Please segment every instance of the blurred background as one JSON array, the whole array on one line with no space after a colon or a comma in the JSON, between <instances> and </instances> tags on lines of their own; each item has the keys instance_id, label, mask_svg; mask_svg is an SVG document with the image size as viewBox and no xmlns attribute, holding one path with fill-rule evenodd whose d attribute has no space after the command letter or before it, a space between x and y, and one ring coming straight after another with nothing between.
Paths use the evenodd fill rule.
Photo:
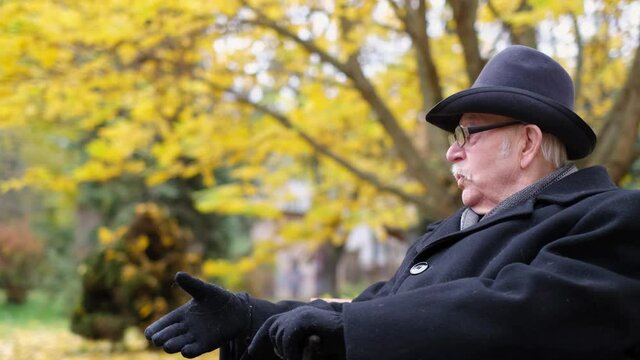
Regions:
<instances>
[{"instance_id":1,"label":"blurred background","mask_svg":"<svg viewBox=\"0 0 640 360\"><path fill-rule=\"evenodd\" d=\"M576 112L592 125L599 137L596 151L577 165L604 164L621 187L640 188L638 123L640 118L640 2L619 0L174 0L158 1L0 0L0 296L0 359L179 359L148 347L139 330L188 299L172 282L175 271L185 271L228 288L271 300L328 297L352 298L368 285L391 276L409 246L430 222L450 214L461 204L444 155L447 148L446 134L423 121L426 110L448 95L469 86L489 58L509 44L523 44L540 49L563 64L575 80ZM201 358L217 359L216 352Z\"/></svg>"}]
</instances>

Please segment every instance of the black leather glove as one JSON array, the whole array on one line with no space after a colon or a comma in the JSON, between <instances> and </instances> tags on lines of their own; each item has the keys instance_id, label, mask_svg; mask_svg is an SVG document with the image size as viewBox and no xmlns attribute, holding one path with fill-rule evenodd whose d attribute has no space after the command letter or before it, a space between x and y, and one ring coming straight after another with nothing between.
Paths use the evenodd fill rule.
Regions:
<instances>
[{"instance_id":1,"label":"black leather glove","mask_svg":"<svg viewBox=\"0 0 640 360\"><path fill-rule=\"evenodd\" d=\"M147 327L144 332L145 337L153 342L157 346L162 346L167 353L181 352L184 357L193 358L204 353L217 349L225 343L241 335L249 329L251 308L246 301L232 293L218 286L204 282L183 272L177 272L175 279L176 283L185 291L192 296L192 300L172 311Z\"/></svg>"},{"instance_id":2,"label":"black leather glove","mask_svg":"<svg viewBox=\"0 0 640 360\"><path fill-rule=\"evenodd\" d=\"M315 335L319 336L320 340L318 348L318 354L321 358L336 359L342 359L346 358L342 314L335 311L321 309L311 306L302 306L292 310L270 317L259 329L248 348L248 353L253 357L264 352L271 347L281 357L286 360L301 360L310 336Z\"/></svg>"}]
</instances>

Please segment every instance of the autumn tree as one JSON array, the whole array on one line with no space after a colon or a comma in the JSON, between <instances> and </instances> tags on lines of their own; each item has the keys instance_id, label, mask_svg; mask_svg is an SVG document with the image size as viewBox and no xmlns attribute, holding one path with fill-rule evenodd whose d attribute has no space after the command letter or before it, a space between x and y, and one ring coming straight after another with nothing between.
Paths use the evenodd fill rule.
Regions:
<instances>
[{"instance_id":1,"label":"autumn tree","mask_svg":"<svg viewBox=\"0 0 640 360\"><path fill-rule=\"evenodd\" d=\"M30 128L61 144L59 151L69 151L67 144L83 144L78 162L54 166L35 162L22 176L3 183L4 191L28 186L49 190L72 190L77 183L107 181L130 173L143 177L149 187L177 178L199 177L205 186L192 194L201 211L269 218L282 218L289 180L303 180L313 185L312 206L300 219L280 224L282 238L314 244L342 244L349 229L361 222L382 230L385 225L403 229L450 214L460 203L445 160L446 135L423 122L425 111L447 95L470 85L490 56L510 43L534 46L550 54L569 69L575 79L578 112L596 129L600 143L584 164L604 163L620 183L637 157L637 133L640 110L640 73L639 6L635 1L457 0L442 1L410 0L365 1L353 0L315 0L141 1L106 0L98 2L33 0L0 2L0 120L5 128ZM221 185L214 170L225 169L234 181Z\"/></svg>"}]
</instances>

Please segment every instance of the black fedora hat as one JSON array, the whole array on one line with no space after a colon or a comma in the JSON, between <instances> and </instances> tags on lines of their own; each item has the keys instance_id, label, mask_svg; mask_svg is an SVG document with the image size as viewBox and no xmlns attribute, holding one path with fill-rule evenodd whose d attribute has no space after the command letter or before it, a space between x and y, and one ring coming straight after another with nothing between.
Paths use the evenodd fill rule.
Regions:
<instances>
[{"instance_id":1,"label":"black fedora hat","mask_svg":"<svg viewBox=\"0 0 640 360\"><path fill-rule=\"evenodd\" d=\"M471 88L455 93L436 104L426 115L427 121L449 132L453 132L464 112L486 113L506 116L539 126L543 132L551 133L560 139L566 147L569 160L578 159L588 156L593 150L596 143L596 137L589 125L574 112L574 91L572 79L563 67L549 56L535 49L520 45L512 45L492 57L482 70Z\"/></svg>"}]
</instances>

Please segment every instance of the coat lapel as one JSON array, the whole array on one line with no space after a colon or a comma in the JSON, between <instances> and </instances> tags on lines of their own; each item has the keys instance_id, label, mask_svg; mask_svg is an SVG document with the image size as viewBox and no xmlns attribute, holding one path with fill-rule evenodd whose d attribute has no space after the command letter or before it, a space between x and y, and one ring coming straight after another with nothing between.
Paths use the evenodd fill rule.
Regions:
<instances>
[{"instance_id":1,"label":"coat lapel","mask_svg":"<svg viewBox=\"0 0 640 360\"><path fill-rule=\"evenodd\" d=\"M506 221L514 218L531 216L534 210L534 200L529 200L524 203L490 217L486 218L475 224L463 230L460 230L460 220L464 208L459 210L455 215L442 222L432 233L424 239L422 243L416 248L418 255L434 248L457 241L471 234L486 228L500 222Z\"/></svg>"}]
</instances>

